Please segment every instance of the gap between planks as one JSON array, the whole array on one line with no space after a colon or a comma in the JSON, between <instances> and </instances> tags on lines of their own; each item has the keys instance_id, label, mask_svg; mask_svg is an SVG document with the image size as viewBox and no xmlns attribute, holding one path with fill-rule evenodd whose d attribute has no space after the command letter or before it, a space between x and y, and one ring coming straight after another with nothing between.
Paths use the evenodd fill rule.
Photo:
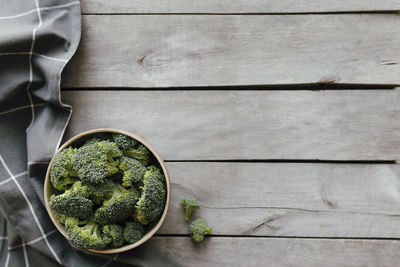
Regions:
<instances>
[{"instance_id":1,"label":"gap between planks","mask_svg":"<svg viewBox=\"0 0 400 267\"><path fill-rule=\"evenodd\" d=\"M266 236L243 235L218 235L212 234L206 236L206 239L219 238L223 239L224 238L228 239L233 238L260 239L301 239L308 240L306 239L327 240L344 240L348 241L355 240L353 241L360 240L375 240L400 241L400 238L373 237L332 237L310 236L272 236L264 235ZM157 233L153 236L157 237L186 238L190 238L190 234L159 234Z\"/></svg>"},{"instance_id":2,"label":"gap between planks","mask_svg":"<svg viewBox=\"0 0 400 267\"><path fill-rule=\"evenodd\" d=\"M283 0L279 1L273 0L254 0L250 1L242 0L205 0L201 1L191 0L151 0L147 1L131 0L117 0L113 1L101 0L81 0L82 12L88 14L146 14L168 14L172 15L185 14L312 14L316 13L323 14L339 14L345 12L361 13L374 12L394 12L400 10L400 5L398 1L394 0L382 0L378 1L366 0L362 1L356 0L339 0L335 1L321 0Z\"/></svg>"},{"instance_id":3,"label":"gap between planks","mask_svg":"<svg viewBox=\"0 0 400 267\"><path fill-rule=\"evenodd\" d=\"M84 88L75 88L67 87L60 89L63 91L324 91L347 90L393 90L398 89L397 85L377 85L369 84L365 85L361 84L349 84L315 83L313 84L298 84L276 85L246 85L218 86L196 87L177 87L159 88L155 87L151 88L129 87L106 87Z\"/></svg>"},{"instance_id":4,"label":"gap between planks","mask_svg":"<svg viewBox=\"0 0 400 267\"><path fill-rule=\"evenodd\" d=\"M165 162L174 162L178 163L180 162L185 163L183 162L198 163L303 163L324 164L381 164L398 164L399 162L395 160L311 160L303 159L299 160L293 159L237 159L225 160L211 159L209 160L165 160Z\"/></svg>"},{"instance_id":5,"label":"gap between planks","mask_svg":"<svg viewBox=\"0 0 400 267\"><path fill-rule=\"evenodd\" d=\"M400 11L392 10L378 10L374 11L344 11L322 12L298 12L290 13L286 12L276 13L255 12L243 13L133 13L135 12L129 13L124 12L110 13L104 12L98 13L83 12L82 15L89 16L140 16L190 16L235 16L239 15L244 16L257 16L261 15L270 16L283 16L288 15L286 16L305 15L341 15L364 14L400 14Z\"/></svg>"}]
</instances>

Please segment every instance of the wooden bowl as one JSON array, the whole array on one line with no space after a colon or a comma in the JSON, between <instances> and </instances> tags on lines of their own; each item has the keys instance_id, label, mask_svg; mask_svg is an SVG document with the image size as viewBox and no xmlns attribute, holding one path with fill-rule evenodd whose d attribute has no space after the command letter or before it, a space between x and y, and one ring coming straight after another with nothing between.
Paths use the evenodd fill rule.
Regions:
<instances>
[{"instance_id":1,"label":"wooden bowl","mask_svg":"<svg viewBox=\"0 0 400 267\"><path fill-rule=\"evenodd\" d=\"M69 140L62 146L60 147L51 160L48 167L45 179L44 188L44 196L46 209L53 223L63 236L68 240L68 236L64 227L56 218L56 211L50 208L49 201L50 196L56 191L50 183L49 172L56 156L65 148L73 144L78 145L83 144L86 140L91 138L94 135L104 133L118 133L127 135L145 145L152 153L162 170L166 180L167 192L164 210L158 222L153 223L148 231L140 240L133 244L125 245L119 248L102 250L98 250L88 249L90 252L102 254L111 254L124 252L132 249L144 243L154 235L161 226L165 219L170 201L171 190L170 189L170 178L166 166L164 162L156 150L147 142L143 139L131 133L120 130L108 128L102 128L84 132L75 136Z\"/></svg>"}]
</instances>

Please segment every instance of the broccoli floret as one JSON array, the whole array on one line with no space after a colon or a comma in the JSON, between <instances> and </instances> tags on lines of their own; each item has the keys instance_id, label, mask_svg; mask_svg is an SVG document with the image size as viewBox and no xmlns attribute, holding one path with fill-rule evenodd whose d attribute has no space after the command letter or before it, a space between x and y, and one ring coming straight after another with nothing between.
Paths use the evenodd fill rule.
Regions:
<instances>
[{"instance_id":1,"label":"broccoli floret","mask_svg":"<svg viewBox=\"0 0 400 267\"><path fill-rule=\"evenodd\" d=\"M151 154L149 150L142 144L140 144L135 148L122 150L123 155L126 156L136 159L142 163L143 165L147 166L150 160L150 156Z\"/></svg>"},{"instance_id":2,"label":"broccoli floret","mask_svg":"<svg viewBox=\"0 0 400 267\"><path fill-rule=\"evenodd\" d=\"M157 166L153 165L152 165L148 167L147 166L148 175L149 175L153 176L164 184L165 187L165 177L162 172Z\"/></svg>"},{"instance_id":3,"label":"broccoli floret","mask_svg":"<svg viewBox=\"0 0 400 267\"><path fill-rule=\"evenodd\" d=\"M62 224L64 225L65 224L65 220L69 217L67 216L59 213L59 214L56 215L57 220Z\"/></svg>"},{"instance_id":4,"label":"broccoli floret","mask_svg":"<svg viewBox=\"0 0 400 267\"><path fill-rule=\"evenodd\" d=\"M103 224L107 224L113 222L119 222L124 220L130 216L134 212L136 202L140 195L138 191L133 188L129 190L126 189L117 183L114 188L113 193L110 199L104 201L101 207L97 209L94 215L95 220Z\"/></svg>"},{"instance_id":5,"label":"broccoli floret","mask_svg":"<svg viewBox=\"0 0 400 267\"><path fill-rule=\"evenodd\" d=\"M50 180L54 188L60 191L67 190L76 180L72 177L76 177L78 173L72 169L71 164L71 159L72 155L76 152L76 149L69 147L63 150L58 154L53 163L50 170Z\"/></svg>"},{"instance_id":6,"label":"broccoli floret","mask_svg":"<svg viewBox=\"0 0 400 267\"><path fill-rule=\"evenodd\" d=\"M82 226L79 225L83 224L76 218L68 217L65 221L65 228L68 234L69 239L71 243L77 247L87 249L93 249L100 250L105 248L112 240L110 236L101 233L101 229L100 225L93 221L88 222Z\"/></svg>"},{"instance_id":7,"label":"broccoli floret","mask_svg":"<svg viewBox=\"0 0 400 267\"><path fill-rule=\"evenodd\" d=\"M145 166L141 164L138 160L132 158L126 157L123 156L120 161L119 167L120 169L123 173L122 185L125 187L131 187L136 183L141 183L143 179L143 177L147 170Z\"/></svg>"},{"instance_id":8,"label":"broccoli floret","mask_svg":"<svg viewBox=\"0 0 400 267\"><path fill-rule=\"evenodd\" d=\"M163 180L165 181L165 177L161 173L159 169L155 167L152 167L145 173L143 183L145 184L141 187L142 191L141 196L136 205L136 217L138 221L145 225L156 219L163 212L165 203L166 193L166 189Z\"/></svg>"},{"instance_id":9,"label":"broccoli floret","mask_svg":"<svg viewBox=\"0 0 400 267\"><path fill-rule=\"evenodd\" d=\"M208 235L212 233L212 229L206 225L206 223L203 218L198 218L196 219L190 223L189 228L189 232L194 242L200 242L204 239L204 235Z\"/></svg>"},{"instance_id":10,"label":"broccoli floret","mask_svg":"<svg viewBox=\"0 0 400 267\"><path fill-rule=\"evenodd\" d=\"M89 183L85 183L83 184L87 186L87 190L89 194L89 198L96 204L100 204L105 200L111 197L113 193L115 187L115 183L111 180L105 180L105 182L104 183L96 184Z\"/></svg>"},{"instance_id":11,"label":"broccoli floret","mask_svg":"<svg viewBox=\"0 0 400 267\"><path fill-rule=\"evenodd\" d=\"M111 134L107 133L97 133L94 138L89 139L85 142L83 146L103 141L112 141Z\"/></svg>"},{"instance_id":12,"label":"broccoli floret","mask_svg":"<svg viewBox=\"0 0 400 267\"><path fill-rule=\"evenodd\" d=\"M112 135L113 142L117 144L119 148L123 150L132 149L138 142L134 139L124 134L114 133Z\"/></svg>"},{"instance_id":13,"label":"broccoli floret","mask_svg":"<svg viewBox=\"0 0 400 267\"><path fill-rule=\"evenodd\" d=\"M103 234L109 236L112 240L110 244L112 248L117 248L122 246L124 242L124 232L123 227L118 224L107 224L109 225L105 225L102 230Z\"/></svg>"},{"instance_id":14,"label":"broccoli floret","mask_svg":"<svg viewBox=\"0 0 400 267\"><path fill-rule=\"evenodd\" d=\"M129 243L131 244L135 243L140 240L143 236L145 232L145 230L142 224L136 221L132 221L134 222L126 222L126 225L124 229L124 240Z\"/></svg>"},{"instance_id":15,"label":"broccoli floret","mask_svg":"<svg viewBox=\"0 0 400 267\"><path fill-rule=\"evenodd\" d=\"M188 198L186 199L182 199L181 202L182 207L186 210L185 219L185 221L189 221L191 216L192 216L193 212L196 212L194 211L200 208L198 201L194 198Z\"/></svg>"},{"instance_id":16,"label":"broccoli floret","mask_svg":"<svg viewBox=\"0 0 400 267\"><path fill-rule=\"evenodd\" d=\"M91 216L93 206L93 202L88 198L89 194L88 195L87 187L82 185L80 181L74 183L70 189L59 195L52 195L50 198L49 204L51 208L62 214L80 219L85 219Z\"/></svg>"},{"instance_id":17,"label":"broccoli floret","mask_svg":"<svg viewBox=\"0 0 400 267\"><path fill-rule=\"evenodd\" d=\"M96 143L103 141L104 141L104 140L94 137L96 138L92 138L86 141L83 146L84 146Z\"/></svg>"},{"instance_id":18,"label":"broccoli floret","mask_svg":"<svg viewBox=\"0 0 400 267\"><path fill-rule=\"evenodd\" d=\"M118 160L114 160L114 158L122 156L122 154L118 147L115 143L108 141L101 141L82 146L78 149L71 159L71 163L74 170L78 171L78 175L80 179L86 182L95 183L101 183L105 181L106 177L115 174L119 171L117 165L118 167Z\"/></svg>"}]
</instances>

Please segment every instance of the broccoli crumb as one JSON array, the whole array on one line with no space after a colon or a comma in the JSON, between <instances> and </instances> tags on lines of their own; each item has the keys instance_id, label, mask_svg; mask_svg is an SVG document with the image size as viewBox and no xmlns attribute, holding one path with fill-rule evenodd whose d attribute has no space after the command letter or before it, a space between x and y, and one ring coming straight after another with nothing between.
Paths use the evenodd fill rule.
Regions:
<instances>
[{"instance_id":1,"label":"broccoli crumb","mask_svg":"<svg viewBox=\"0 0 400 267\"><path fill-rule=\"evenodd\" d=\"M185 221L189 221L193 213L198 209L200 209L200 207L197 199L193 198L187 198L181 200L181 205L185 210L186 211L185 216Z\"/></svg>"},{"instance_id":2,"label":"broccoli crumb","mask_svg":"<svg viewBox=\"0 0 400 267\"><path fill-rule=\"evenodd\" d=\"M198 218L196 219L190 223L189 228L189 232L194 242L199 242L203 241L205 235L209 235L212 234L212 229L206 225L206 223L203 218Z\"/></svg>"}]
</instances>

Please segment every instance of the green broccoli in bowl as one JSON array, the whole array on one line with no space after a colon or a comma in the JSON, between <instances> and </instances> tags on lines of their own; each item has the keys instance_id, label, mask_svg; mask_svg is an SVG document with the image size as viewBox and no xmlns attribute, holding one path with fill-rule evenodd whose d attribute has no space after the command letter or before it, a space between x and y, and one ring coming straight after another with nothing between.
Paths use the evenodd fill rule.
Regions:
<instances>
[{"instance_id":1,"label":"green broccoli in bowl","mask_svg":"<svg viewBox=\"0 0 400 267\"><path fill-rule=\"evenodd\" d=\"M122 152L121 152L116 144L110 141L98 141L83 146L76 150L76 152L72 155L71 160L71 165L73 169L77 172L79 178L84 181L90 183L96 184L105 182L106 178L114 174L118 173L118 158L122 156Z\"/></svg>"},{"instance_id":2,"label":"green broccoli in bowl","mask_svg":"<svg viewBox=\"0 0 400 267\"><path fill-rule=\"evenodd\" d=\"M93 206L93 202L88 198L89 194L87 190L87 187L82 185L83 184L79 181L73 184L71 188L67 190L63 193L58 195L51 195L49 203L50 207L58 212L67 216L71 216L80 219L86 219L91 216Z\"/></svg>"},{"instance_id":3,"label":"green broccoli in bowl","mask_svg":"<svg viewBox=\"0 0 400 267\"><path fill-rule=\"evenodd\" d=\"M67 231L70 242L75 246L80 248L89 249L96 249L100 250L105 248L112 240L109 236L102 233L100 224L93 221L81 222L77 219L72 217L70 217L65 220L65 228Z\"/></svg>"},{"instance_id":4,"label":"green broccoli in bowl","mask_svg":"<svg viewBox=\"0 0 400 267\"><path fill-rule=\"evenodd\" d=\"M52 219L58 221L63 227L71 244L81 249L102 250L115 249L138 242L148 232L156 226L165 208L167 195L166 178L160 166L162 162L157 160L146 146L129 136L118 133L100 135L93 134L90 139L76 140L72 141L56 155L49 167L48 179L51 190L47 193L48 211L54 215Z\"/></svg>"}]
</instances>

